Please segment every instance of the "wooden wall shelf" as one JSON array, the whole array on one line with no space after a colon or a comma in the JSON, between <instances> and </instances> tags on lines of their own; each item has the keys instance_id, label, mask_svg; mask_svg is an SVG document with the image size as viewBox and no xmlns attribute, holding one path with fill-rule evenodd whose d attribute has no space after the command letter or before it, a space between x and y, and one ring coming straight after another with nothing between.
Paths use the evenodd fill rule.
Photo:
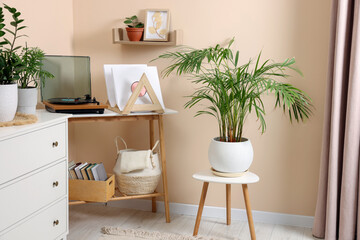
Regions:
<instances>
[{"instance_id":1,"label":"wooden wall shelf","mask_svg":"<svg viewBox=\"0 0 360 240\"><path fill-rule=\"evenodd\" d=\"M182 43L183 36L182 35L182 30L175 30L169 33L169 41L165 42L155 41L129 41L126 34L126 30L121 28L113 28L113 43L127 45L141 45L162 46L174 46L181 45Z\"/></svg>"}]
</instances>

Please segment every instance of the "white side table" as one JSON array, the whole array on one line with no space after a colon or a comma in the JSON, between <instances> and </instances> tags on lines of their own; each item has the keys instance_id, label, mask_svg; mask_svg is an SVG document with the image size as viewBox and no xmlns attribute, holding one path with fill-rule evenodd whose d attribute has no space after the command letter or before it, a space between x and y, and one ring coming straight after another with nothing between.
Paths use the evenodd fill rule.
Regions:
<instances>
[{"instance_id":1,"label":"white side table","mask_svg":"<svg viewBox=\"0 0 360 240\"><path fill-rule=\"evenodd\" d=\"M213 175L209 169L205 171L199 172L194 174L193 178L204 182L203 185L197 216L193 234L195 237L198 233L200 223L203 209L208 188L209 182L226 184L226 203L227 221L227 225L231 225L231 184L242 184L243 192L245 203L248 221L251 237L252 240L256 240L254 225L252 216L249 196L247 184L259 182L259 177L255 174L251 172L247 172L247 173L240 177L233 178L221 177Z\"/></svg>"}]
</instances>

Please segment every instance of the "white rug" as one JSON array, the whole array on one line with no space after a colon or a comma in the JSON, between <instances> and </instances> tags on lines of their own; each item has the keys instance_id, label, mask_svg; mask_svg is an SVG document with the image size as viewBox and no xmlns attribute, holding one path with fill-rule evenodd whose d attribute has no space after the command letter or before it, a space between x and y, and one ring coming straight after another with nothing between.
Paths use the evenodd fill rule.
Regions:
<instances>
[{"instance_id":1,"label":"white rug","mask_svg":"<svg viewBox=\"0 0 360 240\"><path fill-rule=\"evenodd\" d=\"M140 229L125 229L118 227L103 227L102 230L103 236L98 240L141 240L145 239L154 240L225 240L222 238L209 237L201 236L196 236L196 237L189 235L184 235L169 233L153 231L149 231Z\"/></svg>"}]
</instances>

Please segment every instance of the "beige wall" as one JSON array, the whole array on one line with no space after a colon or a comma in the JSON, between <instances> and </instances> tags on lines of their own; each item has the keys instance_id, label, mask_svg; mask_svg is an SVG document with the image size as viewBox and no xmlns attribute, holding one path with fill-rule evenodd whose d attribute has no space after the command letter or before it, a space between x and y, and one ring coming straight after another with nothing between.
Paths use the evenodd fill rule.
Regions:
<instances>
[{"instance_id":1,"label":"beige wall","mask_svg":"<svg viewBox=\"0 0 360 240\"><path fill-rule=\"evenodd\" d=\"M304 77L291 78L291 82L308 93L313 99L316 110L313 117L305 124L290 124L280 110L273 110L274 101L272 96L266 96L268 131L262 136L258 130L258 123L252 118L248 119L245 135L251 139L255 153L254 161L250 170L260 175L261 182L250 186L253 209L257 210L306 215L314 215L318 176L324 103L324 95L328 48L330 1L260 0L253 1L237 0L216 1L202 0L193 1L189 0L175 1L156 0L152 1L124 1L110 0L102 1L74 0L74 38L75 54L92 56L93 95L102 100L106 100L106 92L103 73L103 64L130 63L146 63L170 48L166 47L136 46L126 46L112 44L111 28L122 26L121 18L135 14L143 18L145 8L168 8L171 12L171 24L173 29L184 29L184 44L200 48L225 41L235 35L236 41L235 47L240 50L242 62L254 56L262 49L264 57L280 61L288 57L296 56L298 67L304 72ZM179 114L165 118L165 130L170 202L197 204L202 184L190 178L194 172L210 167L207 158L207 150L210 139L218 134L215 120L208 117L193 118L196 109L183 111L184 96L190 94L195 87L185 78L172 77L160 80L166 107L178 110ZM147 147L147 126L145 122L130 124L126 126L114 123L90 124L77 124L75 128L75 138L73 142L76 147L75 161L105 161L108 169L112 168L116 154L113 139L116 135L124 136L132 147ZM207 204L214 206L225 206L224 185L211 185L208 193ZM241 188L233 187L233 204L235 208L243 208ZM150 64L162 69L167 64L161 61Z\"/></svg>"},{"instance_id":2,"label":"beige wall","mask_svg":"<svg viewBox=\"0 0 360 240\"><path fill-rule=\"evenodd\" d=\"M294 0L253 1L237 0L216 1L202 0L193 1L157 0L150 1L86 0L62 1L18 1L10 1L22 11L28 25L29 43L40 46L48 53L86 55L91 56L93 93L100 100L106 100L106 92L103 73L103 64L130 63L146 63L170 48L166 47L135 46L124 46L112 44L111 28L122 26L121 18L137 13L143 19L143 8L168 8L171 12L171 24L173 29L184 29L184 44L200 48L225 41L235 35L236 41L235 47L240 50L242 62L254 56L262 49L264 58L272 58L278 62L285 58L295 56L299 68L304 72L304 77L291 78L291 82L308 93L313 99L316 110L313 117L304 124L290 124L279 110L273 110L273 96L266 96L268 131L261 136L253 116L247 120L245 135L251 139L255 153L254 161L251 170L260 176L261 181L250 186L253 209L257 210L306 215L314 215L318 176L324 103L324 95L328 48L330 1ZM161 79L161 86L166 106L179 111L177 115L165 117L165 131L170 202L198 204L201 184L190 177L194 172L210 167L207 158L207 150L210 139L217 135L217 123L208 117L193 118L196 109L186 110L182 107L186 100L183 96L190 94L195 87L185 79L172 76L167 79ZM112 169L116 155L113 139L117 134L125 137L131 147L143 148L148 147L148 134L146 121L136 123L79 123L70 125L70 158L76 161L104 161L108 171ZM225 206L224 185L210 185L206 204L213 206ZM243 208L241 188L233 186L233 208ZM163 69L167 63L159 61L151 64Z\"/></svg>"},{"instance_id":3,"label":"beige wall","mask_svg":"<svg viewBox=\"0 0 360 240\"><path fill-rule=\"evenodd\" d=\"M29 36L28 37L19 39L19 44L26 41L29 47L39 47L48 54L73 54L73 0L67 0L58 1L36 0L27 1L23 0L9 0L4 3L16 8L23 14L19 17L25 19L23 24L29 27L20 32ZM6 16L9 16L6 10Z\"/></svg>"}]
</instances>

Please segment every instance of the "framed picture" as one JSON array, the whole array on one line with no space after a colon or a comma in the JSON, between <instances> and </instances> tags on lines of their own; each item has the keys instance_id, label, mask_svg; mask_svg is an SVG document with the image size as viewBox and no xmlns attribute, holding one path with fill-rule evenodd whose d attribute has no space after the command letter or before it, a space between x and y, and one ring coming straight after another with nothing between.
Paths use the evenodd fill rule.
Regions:
<instances>
[{"instance_id":1,"label":"framed picture","mask_svg":"<svg viewBox=\"0 0 360 240\"><path fill-rule=\"evenodd\" d=\"M168 41L169 31L170 14L169 10L165 9L147 9L145 15L144 37L143 40L146 41Z\"/></svg>"}]
</instances>

